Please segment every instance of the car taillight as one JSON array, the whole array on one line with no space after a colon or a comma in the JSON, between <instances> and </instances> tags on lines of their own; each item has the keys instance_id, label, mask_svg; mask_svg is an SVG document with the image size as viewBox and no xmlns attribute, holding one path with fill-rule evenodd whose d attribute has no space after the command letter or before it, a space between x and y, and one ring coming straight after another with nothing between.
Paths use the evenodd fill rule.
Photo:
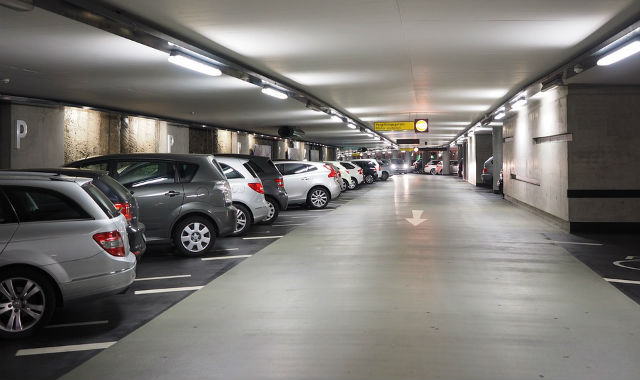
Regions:
<instances>
[{"instance_id":1,"label":"car taillight","mask_svg":"<svg viewBox=\"0 0 640 380\"><path fill-rule=\"evenodd\" d=\"M486 167L484 167L483 170L483 174L489 173L488 172L488 171Z\"/></svg>"},{"instance_id":2,"label":"car taillight","mask_svg":"<svg viewBox=\"0 0 640 380\"><path fill-rule=\"evenodd\" d=\"M358 174L363 174L363 169L358 169Z\"/></svg>"},{"instance_id":3,"label":"car taillight","mask_svg":"<svg viewBox=\"0 0 640 380\"><path fill-rule=\"evenodd\" d=\"M351 171L347 170L347 173L350 174L350 172Z\"/></svg>"},{"instance_id":4,"label":"car taillight","mask_svg":"<svg viewBox=\"0 0 640 380\"><path fill-rule=\"evenodd\" d=\"M114 256L118 257L122 257L126 256L124 242L120 233L116 230L109 232L98 233L93 235L93 239L108 253Z\"/></svg>"},{"instance_id":5,"label":"car taillight","mask_svg":"<svg viewBox=\"0 0 640 380\"><path fill-rule=\"evenodd\" d=\"M328 165L324 165L324 167L330 170L330 172L328 176L329 178L336 177L336 172L333 167L333 166Z\"/></svg>"},{"instance_id":6,"label":"car taillight","mask_svg":"<svg viewBox=\"0 0 640 380\"><path fill-rule=\"evenodd\" d=\"M127 202L117 202L115 203L114 204L115 208L123 215L124 215L127 221L131 221L132 217L131 210L131 205Z\"/></svg>"},{"instance_id":7,"label":"car taillight","mask_svg":"<svg viewBox=\"0 0 640 380\"><path fill-rule=\"evenodd\" d=\"M262 183L250 183L247 185L255 191L261 194L264 194L264 191Z\"/></svg>"},{"instance_id":8,"label":"car taillight","mask_svg":"<svg viewBox=\"0 0 640 380\"><path fill-rule=\"evenodd\" d=\"M280 187L284 188L284 185L283 178L276 178L278 179L274 179L275 183Z\"/></svg>"}]
</instances>

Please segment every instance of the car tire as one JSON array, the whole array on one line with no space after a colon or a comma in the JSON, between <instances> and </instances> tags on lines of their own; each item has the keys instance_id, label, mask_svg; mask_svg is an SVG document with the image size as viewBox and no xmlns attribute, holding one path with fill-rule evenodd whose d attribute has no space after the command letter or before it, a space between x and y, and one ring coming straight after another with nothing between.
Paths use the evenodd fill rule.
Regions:
<instances>
[{"instance_id":1,"label":"car tire","mask_svg":"<svg viewBox=\"0 0 640 380\"><path fill-rule=\"evenodd\" d=\"M56 299L54 287L49 278L35 270L27 268L17 268L0 271L0 338L21 338L29 336L48 323L56 308Z\"/></svg>"},{"instance_id":2,"label":"car tire","mask_svg":"<svg viewBox=\"0 0 640 380\"><path fill-rule=\"evenodd\" d=\"M364 182L368 184L372 184L375 180L375 179L372 174L367 174L366 176L365 174Z\"/></svg>"},{"instance_id":3,"label":"car tire","mask_svg":"<svg viewBox=\"0 0 640 380\"><path fill-rule=\"evenodd\" d=\"M251 214L248 208L241 204L234 204L237 210L236 217L237 215L236 221L237 219L235 231L230 236L242 236L247 234L250 228L252 223L252 219Z\"/></svg>"},{"instance_id":4,"label":"car tire","mask_svg":"<svg viewBox=\"0 0 640 380\"><path fill-rule=\"evenodd\" d=\"M340 188L341 192L343 192L347 190L348 186L348 182L346 180L342 179L341 181L340 179Z\"/></svg>"},{"instance_id":5,"label":"car tire","mask_svg":"<svg viewBox=\"0 0 640 380\"><path fill-rule=\"evenodd\" d=\"M435 175L436 173L435 169L433 167L430 171L431 176L432 175Z\"/></svg>"},{"instance_id":6,"label":"car tire","mask_svg":"<svg viewBox=\"0 0 640 380\"><path fill-rule=\"evenodd\" d=\"M357 180L354 178L352 178L350 183L348 187L349 190L353 190L357 188Z\"/></svg>"},{"instance_id":7,"label":"car tire","mask_svg":"<svg viewBox=\"0 0 640 380\"><path fill-rule=\"evenodd\" d=\"M260 222L259 224L268 225L270 225L274 223L277 219L279 214L280 208L278 202L271 198L266 197L268 198L265 198L268 205L269 210L268 214L268 218Z\"/></svg>"},{"instance_id":8,"label":"car tire","mask_svg":"<svg viewBox=\"0 0 640 380\"><path fill-rule=\"evenodd\" d=\"M386 181L389 177L389 174L387 172L383 172L382 175L381 179L382 181Z\"/></svg>"},{"instance_id":9,"label":"car tire","mask_svg":"<svg viewBox=\"0 0 640 380\"><path fill-rule=\"evenodd\" d=\"M194 216L188 217L181 221L176 227L173 234L173 240L175 245L180 253L185 256L192 257L200 256L205 254L211 250L215 244L217 235L214 225L208 219L201 217Z\"/></svg>"},{"instance_id":10,"label":"car tire","mask_svg":"<svg viewBox=\"0 0 640 380\"><path fill-rule=\"evenodd\" d=\"M330 200L330 196L327 190L321 187L313 187L309 192L307 196L307 204L310 208L315 209L322 209L326 207Z\"/></svg>"}]
</instances>

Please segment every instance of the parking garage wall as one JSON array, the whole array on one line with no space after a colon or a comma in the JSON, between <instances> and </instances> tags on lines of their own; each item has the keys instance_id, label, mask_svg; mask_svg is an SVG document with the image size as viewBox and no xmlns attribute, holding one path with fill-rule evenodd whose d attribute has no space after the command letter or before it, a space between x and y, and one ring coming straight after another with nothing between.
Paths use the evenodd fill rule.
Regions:
<instances>
[{"instance_id":1,"label":"parking garage wall","mask_svg":"<svg viewBox=\"0 0 640 380\"><path fill-rule=\"evenodd\" d=\"M492 136L488 134L475 134L470 136L467 145L467 152L468 162L466 163L468 172L466 176L467 181L472 184L477 186L482 185L482 177L483 163L492 155Z\"/></svg>"},{"instance_id":2,"label":"parking garage wall","mask_svg":"<svg viewBox=\"0 0 640 380\"><path fill-rule=\"evenodd\" d=\"M503 164L505 197L515 203L525 205L566 227L569 219L569 210L567 197L568 179L568 141L561 139L568 133L567 114L567 87L559 87L541 94L541 99L530 99L529 103L504 120L503 131Z\"/></svg>"},{"instance_id":3,"label":"parking garage wall","mask_svg":"<svg viewBox=\"0 0 640 380\"><path fill-rule=\"evenodd\" d=\"M610 227L615 230L627 228L636 231L640 223L640 179L636 165L640 160L640 91L640 87L636 86L613 87L593 86L569 86L567 118L572 140L568 152L569 173L568 182L569 214L572 231L595 230Z\"/></svg>"}]
</instances>

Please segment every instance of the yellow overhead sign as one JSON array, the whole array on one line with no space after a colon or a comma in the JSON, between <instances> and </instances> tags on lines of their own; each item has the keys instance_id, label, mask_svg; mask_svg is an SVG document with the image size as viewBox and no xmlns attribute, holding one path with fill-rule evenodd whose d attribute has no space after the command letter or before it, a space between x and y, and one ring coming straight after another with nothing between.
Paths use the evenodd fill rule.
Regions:
<instances>
[{"instance_id":1,"label":"yellow overhead sign","mask_svg":"<svg viewBox=\"0 0 640 380\"><path fill-rule=\"evenodd\" d=\"M416 148L400 148L400 151L413 152L414 152L414 149Z\"/></svg>"},{"instance_id":2,"label":"yellow overhead sign","mask_svg":"<svg viewBox=\"0 0 640 380\"><path fill-rule=\"evenodd\" d=\"M414 121L408 122L374 122L374 131L395 131L410 130L414 130Z\"/></svg>"}]
</instances>

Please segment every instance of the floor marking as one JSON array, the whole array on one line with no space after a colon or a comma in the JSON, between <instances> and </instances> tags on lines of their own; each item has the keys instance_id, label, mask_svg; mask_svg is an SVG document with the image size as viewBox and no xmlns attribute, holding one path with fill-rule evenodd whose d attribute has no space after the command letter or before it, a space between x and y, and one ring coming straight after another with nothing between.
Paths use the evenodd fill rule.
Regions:
<instances>
[{"instance_id":1,"label":"floor marking","mask_svg":"<svg viewBox=\"0 0 640 380\"><path fill-rule=\"evenodd\" d=\"M134 294L137 295L151 294L160 293L179 292L182 291L194 291L203 288L203 286L193 286L191 287L187 287L169 288L157 289L143 290L135 291Z\"/></svg>"},{"instance_id":2,"label":"floor marking","mask_svg":"<svg viewBox=\"0 0 640 380\"><path fill-rule=\"evenodd\" d=\"M633 260L638 256L628 256L624 259L627 260Z\"/></svg>"},{"instance_id":3,"label":"floor marking","mask_svg":"<svg viewBox=\"0 0 640 380\"><path fill-rule=\"evenodd\" d=\"M56 324L46 326L45 328L60 328L69 327L86 326L95 325L108 324L109 320L102 320L98 321L78 322L74 323Z\"/></svg>"},{"instance_id":4,"label":"floor marking","mask_svg":"<svg viewBox=\"0 0 640 380\"><path fill-rule=\"evenodd\" d=\"M618 279L604 278L605 281L615 283L631 284L635 284L640 285L640 281L628 280Z\"/></svg>"},{"instance_id":5,"label":"floor marking","mask_svg":"<svg viewBox=\"0 0 640 380\"><path fill-rule=\"evenodd\" d=\"M242 239L244 240L250 240L267 239L277 239L282 237L284 236L279 236L275 235L277 236L270 236L252 237L246 237Z\"/></svg>"},{"instance_id":6,"label":"floor marking","mask_svg":"<svg viewBox=\"0 0 640 380\"><path fill-rule=\"evenodd\" d=\"M92 350L96 350L105 349L111 346L117 342L114 341L112 342L95 343L89 344L69 345L63 346L47 347L28 349L21 349L16 352L16 356L24 356L46 354L58 353L71 352Z\"/></svg>"},{"instance_id":7,"label":"floor marking","mask_svg":"<svg viewBox=\"0 0 640 380\"><path fill-rule=\"evenodd\" d=\"M639 267L628 266L621 263L628 262L634 262L638 263L640 260L636 260L632 259L630 260L621 260L613 262L613 265L627 269L636 270L640 270L640 267ZM632 257L634 256L629 256Z\"/></svg>"},{"instance_id":8,"label":"floor marking","mask_svg":"<svg viewBox=\"0 0 640 380\"><path fill-rule=\"evenodd\" d=\"M310 212L320 212L333 211L333 209L320 209L316 210L307 210Z\"/></svg>"},{"instance_id":9,"label":"floor marking","mask_svg":"<svg viewBox=\"0 0 640 380\"><path fill-rule=\"evenodd\" d=\"M179 275L167 276L155 277L141 278L137 278L133 281L140 281L159 280L167 279L182 278L187 278L192 276L189 274L185 274L187 275Z\"/></svg>"},{"instance_id":10,"label":"floor marking","mask_svg":"<svg viewBox=\"0 0 640 380\"><path fill-rule=\"evenodd\" d=\"M211 257L203 258L200 260L204 261L221 260L229 259L244 258L245 258L253 256L251 255L236 255L235 256L231 256Z\"/></svg>"},{"instance_id":11,"label":"floor marking","mask_svg":"<svg viewBox=\"0 0 640 380\"><path fill-rule=\"evenodd\" d=\"M320 216L294 216L284 215L280 215L280 217L286 217L298 219L299 218L317 218Z\"/></svg>"},{"instance_id":12,"label":"floor marking","mask_svg":"<svg viewBox=\"0 0 640 380\"><path fill-rule=\"evenodd\" d=\"M597 243L578 242L562 241L549 241L549 243L560 244L570 244L579 245L598 246L602 246L605 244Z\"/></svg>"},{"instance_id":13,"label":"floor marking","mask_svg":"<svg viewBox=\"0 0 640 380\"><path fill-rule=\"evenodd\" d=\"M412 218L404 218L414 226L417 226L422 223L429 219L422 219L421 217L424 211L425 210L412 210Z\"/></svg>"},{"instance_id":14,"label":"floor marking","mask_svg":"<svg viewBox=\"0 0 640 380\"><path fill-rule=\"evenodd\" d=\"M307 224L305 223L293 224L293 223L291 224L272 224L272 226L299 226Z\"/></svg>"},{"instance_id":15,"label":"floor marking","mask_svg":"<svg viewBox=\"0 0 640 380\"><path fill-rule=\"evenodd\" d=\"M230 251L235 251L240 249L238 248L223 248L215 250L215 252Z\"/></svg>"}]
</instances>

